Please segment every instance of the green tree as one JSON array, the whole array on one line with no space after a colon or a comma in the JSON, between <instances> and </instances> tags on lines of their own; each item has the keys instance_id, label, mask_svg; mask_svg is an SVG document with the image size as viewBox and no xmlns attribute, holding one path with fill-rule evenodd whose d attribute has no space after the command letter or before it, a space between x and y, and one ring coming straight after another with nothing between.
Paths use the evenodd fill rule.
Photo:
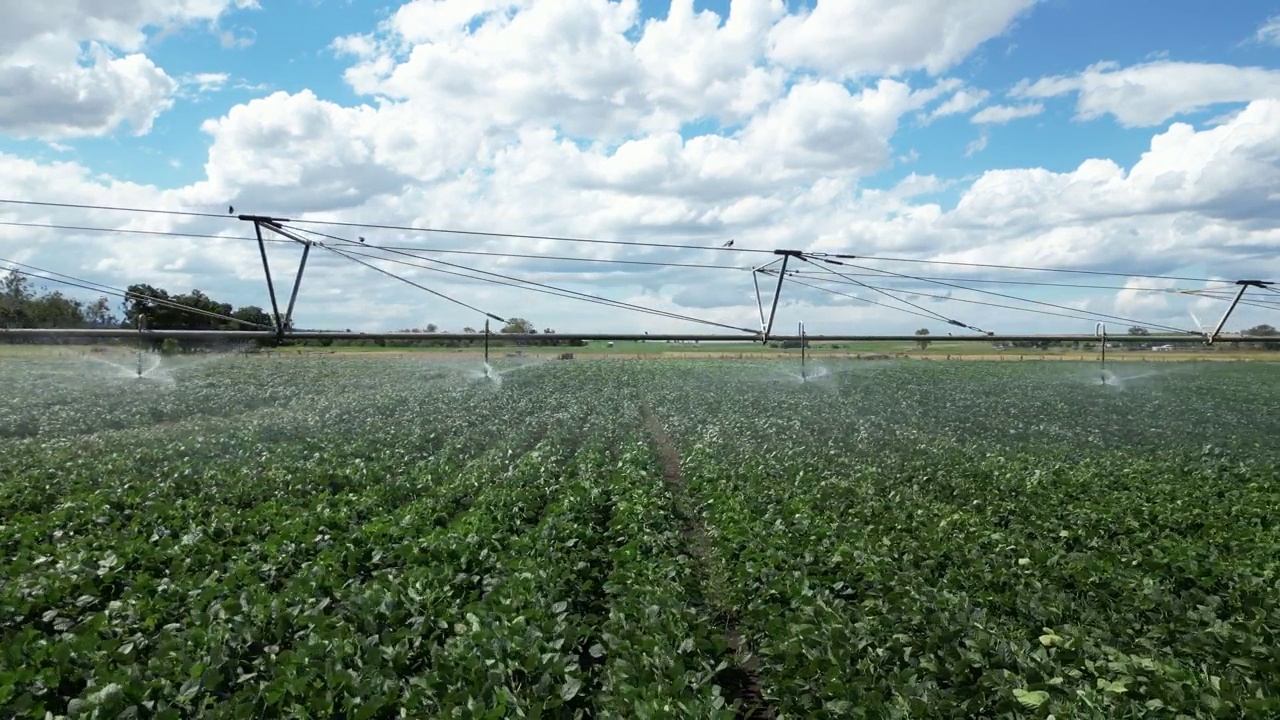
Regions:
<instances>
[{"instance_id":1,"label":"green tree","mask_svg":"<svg viewBox=\"0 0 1280 720\"><path fill-rule=\"evenodd\" d=\"M271 327L274 325L272 316L262 308L255 305L249 305L238 308L229 315L245 322ZM235 327L241 329L254 329L249 326L241 324L236 324Z\"/></svg>"},{"instance_id":2,"label":"green tree","mask_svg":"<svg viewBox=\"0 0 1280 720\"><path fill-rule=\"evenodd\" d=\"M1143 327L1137 326L1133 326L1128 329L1128 334L1136 336L1145 336L1150 335L1149 330Z\"/></svg>"},{"instance_id":3,"label":"green tree","mask_svg":"<svg viewBox=\"0 0 1280 720\"><path fill-rule=\"evenodd\" d=\"M29 278L15 270L11 270L0 283L0 294L6 302L20 303L28 301L35 296L35 287Z\"/></svg>"},{"instance_id":4,"label":"green tree","mask_svg":"<svg viewBox=\"0 0 1280 720\"><path fill-rule=\"evenodd\" d=\"M29 304L35 293L35 289L27 276L19 273L15 270L11 270L0 282L0 327L13 327L18 328L27 327L29 323Z\"/></svg>"},{"instance_id":5,"label":"green tree","mask_svg":"<svg viewBox=\"0 0 1280 720\"><path fill-rule=\"evenodd\" d=\"M75 328L86 325L84 305L81 301L65 296L59 291L41 293L39 288L24 274L11 270L0 282L0 326L20 328Z\"/></svg>"},{"instance_id":6,"label":"green tree","mask_svg":"<svg viewBox=\"0 0 1280 720\"><path fill-rule=\"evenodd\" d=\"M504 334L529 334L536 332L535 327L532 322L522 318L510 318L500 332Z\"/></svg>"},{"instance_id":7,"label":"green tree","mask_svg":"<svg viewBox=\"0 0 1280 720\"><path fill-rule=\"evenodd\" d=\"M188 308L193 308L204 312L200 313L194 313L174 308L177 327L192 329L230 329L238 324L214 317L212 315L231 316L234 310L231 304L216 301L198 289L193 289L191 292L173 297L173 302Z\"/></svg>"},{"instance_id":8,"label":"green tree","mask_svg":"<svg viewBox=\"0 0 1280 720\"><path fill-rule=\"evenodd\" d=\"M921 339L916 342L921 350L927 349L931 341L926 339ZM930 331L926 328L919 328L914 334L922 338L926 336L930 335Z\"/></svg>"},{"instance_id":9,"label":"green tree","mask_svg":"<svg viewBox=\"0 0 1280 720\"><path fill-rule=\"evenodd\" d=\"M88 325L92 327L110 327L117 324L116 319L112 313L109 300L105 297L100 297L85 306L84 311L85 320Z\"/></svg>"},{"instance_id":10,"label":"green tree","mask_svg":"<svg viewBox=\"0 0 1280 720\"><path fill-rule=\"evenodd\" d=\"M170 301L168 292L143 283L130 285L126 289L126 299L122 302L123 318L123 325L130 327L137 327L141 318L145 316L149 327L158 328L168 327L170 320L169 314L175 311L154 301L159 300Z\"/></svg>"},{"instance_id":11,"label":"green tree","mask_svg":"<svg viewBox=\"0 0 1280 720\"><path fill-rule=\"evenodd\" d=\"M1280 335L1280 330L1268 324L1261 324L1243 331L1242 335L1263 338L1274 338ZM1256 343L1255 345L1267 350L1280 350L1280 341L1272 340L1268 340L1264 342Z\"/></svg>"},{"instance_id":12,"label":"green tree","mask_svg":"<svg viewBox=\"0 0 1280 720\"><path fill-rule=\"evenodd\" d=\"M85 323L82 302L64 296L61 292L56 291L33 298L27 304L27 315L29 319L29 327L46 328L71 328L82 327Z\"/></svg>"}]
</instances>

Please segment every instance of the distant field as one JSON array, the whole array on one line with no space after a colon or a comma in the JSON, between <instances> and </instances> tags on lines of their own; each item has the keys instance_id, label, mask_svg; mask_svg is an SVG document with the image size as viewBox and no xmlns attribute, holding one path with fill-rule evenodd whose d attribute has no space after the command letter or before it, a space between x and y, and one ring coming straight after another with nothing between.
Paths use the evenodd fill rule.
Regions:
<instances>
[{"instance_id":1,"label":"distant field","mask_svg":"<svg viewBox=\"0 0 1280 720\"><path fill-rule=\"evenodd\" d=\"M924 350L914 343L858 342L814 344L807 353L815 357L856 357L860 355L885 355L915 358L948 359L980 358L985 359L1041 359L1098 361L1099 351L1076 350L1069 348L1055 348L1043 351L1032 348L997 350L987 343L934 341ZM551 356L567 353L585 357L598 356L692 358L702 357L737 358L799 358L799 349L782 350L753 343L713 343L615 342L613 348L602 342L594 342L582 347L527 347L491 346L491 357L502 357L515 353L531 356ZM1230 360L1280 361L1280 352L1238 349L1221 346L1202 350L1158 353L1148 350L1108 349L1107 360L1160 362ZM282 349L280 353L351 354L433 354L473 358L483 352L481 345L461 348L425 347L332 346Z\"/></svg>"},{"instance_id":2,"label":"distant field","mask_svg":"<svg viewBox=\"0 0 1280 720\"><path fill-rule=\"evenodd\" d=\"M693 359L698 358L799 360L799 349L782 350L753 343L710 343L616 342L612 348L603 342L594 342L582 347L510 346L492 345L489 353L495 359L517 356L539 358L571 353L577 358ZM939 340L922 349L914 343L860 342L814 344L807 353L814 358L857 358L861 356L887 355L894 358L926 359L1047 360L1097 362L1100 358L1099 352L1059 348L1042 351L1032 348L996 349L989 344ZM478 343L470 347L408 347L365 345L348 345L285 347L268 351L275 356L422 356L458 360L483 357L483 345ZM1280 361L1280 352L1246 349L1232 349L1228 344L1194 351L1156 352L1148 350L1108 349L1108 362L1265 361ZM0 345L0 357L60 356L69 357L90 352L90 345Z\"/></svg>"},{"instance_id":3,"label":"distant field","mask_svg":"<svg viewBox=\"0 0 1280 720\"><path fill-rule=\"evenodd\" d=\"M495 359L492 378L473 360L434 355L146 358L140 380L134 355L78 356L32 353L0 356L0 713L3 717L486 717L707 718L986 717L997 718L1280 717L1280 445L1280 377L1271 366L1246 363L1125 363L1101 379L1097 367L1065 362L923 362L816 359L804 383L795 364L709 360L574 362Z\"/></svg>"}]
</instances>

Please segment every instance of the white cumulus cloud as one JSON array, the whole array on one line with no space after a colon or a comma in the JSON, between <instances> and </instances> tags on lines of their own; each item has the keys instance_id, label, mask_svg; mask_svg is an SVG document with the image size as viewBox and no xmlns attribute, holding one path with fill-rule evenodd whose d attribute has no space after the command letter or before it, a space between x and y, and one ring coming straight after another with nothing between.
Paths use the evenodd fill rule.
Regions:
<instances>
[{"instance_id":1,"label":"white cumulus cloud","mask_svg":"<svg viewBox=\"0 0 1280 720\"><path fill-rule=\"evenodd\" d=\"M1280 13L1269 17L1259 26L1255 33L1254 39L1260 43L1274 45L1280 45Z\"/></svg>"},{"instance_id":2,"label":"white cumulus cloud","mask_svg":"<svg viewBox=\"0 0 1280 720\"><path fill-rule=\"evenodd\" d=\"M989 91L978 88L962 88L945 101L941 103L929 114L928 119L932 120L942 117L970 112L987 100L990 95Z\"/></svg>"},{"instance_id":3,"label":"white cumulus cloud","mask_svg":"<svg viewBox=\"0 0 1280 720\"><path fill-rule=\"evenodd\" d=\"M256 0L126 0L107 2L73 0L47 3L16 3L5 9L5 22L0 24L0 133L21 138L51 139L106 135L126 125L136 134L146 134L159 114L170 107L179 84L144 54L148 31L163 31L193 24L216 22L229 8L256 7Z\"/></svg>"},{"instance_id":4,"label":"white cumulus cloud","mask_svg":"<svg viewBox=\"0 0 1280 720\"><path fill-rule=\"evenodd\" d=\"M917 0L911 3L892 0L818 0L813 11L784 18L771 33L771 57L787 65L810 68L837 76L895 75L920 68L936 75L952 67L986 41L1007 31L1015 20L1034 6L1034 0Z\"/></svg>"},{"instance_id":5,"label":"white cumulus cloud","mask_svg":"<svg viewBox=\"0 0 1280 720\"><path fill-rule=\"evenodd\" d=\"M1019 119L1036 116L1044 112L1044 104L1036 103L1012 106L1008 105L995 105L987 107L976 113L972 116L971 121L977 124L1004 124Z\"/></svg>"},{"instance_id":6,"label":"white cumulus cloud","mask_svg":"<svg viewBox=\"0 0 1280 720\"><path fill-rule=\"evenodd\" d=\"M1038 167L1033 154L1022 167L991 169L961 179L920 173L887 183L880 173L918 155L901 141L903 119L969 115L981 128L979 142L999 140L997 124L1042 112L1042 100L1072 91L1096 100L1101 91L1079 79L1052 78L1018 87L1019 104L987 106L990 94L955 77L934 77L1007 28L1033 3L1008 2L939 4L933 1L828 3L793 13L776 0L734 0L725 19L676 1L666 17L642 21L635 1L560 0L468 2L407 2L378 27L334 43L350 64L345 78L364 101L340 104L309 90L278 92L237 105L202 123L200 139L209 145L202 178L179 188L122 182L82 164L0 155L0 197L45 199L57 187L57 201L226 213L230 204L240 212L349 222L716 246L733 238L737 249L789 248L936 260L1243 278L1280 256L1280 100L1258 92L1209 128L1178 123L1151 131L1149 147L1136 162L1093 157L1064 172ZM340 237L421 250L426 257L745 327L758 323L750 273L717 268L590 264L592 258L749 268L772 255L401 230L306 225ZM0 227L0 255L120 285L141 281L184 290L194 286L237 304L267 305L259 260L246 223L231 220L0 205L0 220L222 235L218 241ZM298 310L301 326L376 329L436 324L452 330L483 322L474 314L323 251L310 259ZM386 255L379 266L485 309L565 330L692 330L686 321L641 315L445 274L462 269ZM815 331L914 331L920 320L848 298L809 290L785 297L781 322L802 319ZM1186 306L1176 294L1151 301L1142 286L1120 279L1073 305L1185 325ZM987 329L1090 331L1093 324L996 308L921 297L920 302ZM1147 92L1117 86L1115 112L1135 121L1203 103L1187 90L1176 103L1158 82ZM870 28L867 43L822 56L823 22ZM953 288L934 288L868 270L867 283L1015 304ZM956 278L997 271L865 261L867 266ZM298 248L271 247L273 268L290 273ZM538 258L449 254L441 251L532 254ZM916 20L925 43L898 30ZM136 55L122 30L111 46ZM1019 296L1038 292L1018 287L993 286ZM855 286L839 290L885 301ZM218 17L210 0L202 17Z\"/></svg>"},{"instance_id":7,"label":"white cumulus cloud","mask_svg":"<svg viewBox=\"0 0 1280 720\"><path fill-rule=\"evenodd\" d=\"M1122 126L1141 127L1158 125L1178 115L1226 103L1243 103L1259 99L1280 98L1280 70L1209 63L1197 63L1163 60L1124 68L1114 63L1097 63L1075 76L1055 76L1018 84L1012 95L1027 98L1049 98L1073 93L1077 95L1076 116L1088 120L1111 114Z\"/></svg>"}]
</instances>

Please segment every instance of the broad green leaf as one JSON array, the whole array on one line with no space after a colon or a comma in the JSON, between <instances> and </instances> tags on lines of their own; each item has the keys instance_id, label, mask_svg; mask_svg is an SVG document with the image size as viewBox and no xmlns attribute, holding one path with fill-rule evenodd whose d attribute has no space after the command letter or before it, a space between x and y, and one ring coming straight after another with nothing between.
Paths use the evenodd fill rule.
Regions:
<instances>
[{"instance_id":1,"label":"broad green leaf","mask_svg":"<svg viewBox=\"0 0 1280 720\"><path fill-rule=\"evenodd\" d=\"M1020 688L1014 688L1013 693L1018 702L1027 707L1032 708L1037 708L1049 699L1049 693L1045 691L1030 691Z\"/></svg>"}]
</instances>

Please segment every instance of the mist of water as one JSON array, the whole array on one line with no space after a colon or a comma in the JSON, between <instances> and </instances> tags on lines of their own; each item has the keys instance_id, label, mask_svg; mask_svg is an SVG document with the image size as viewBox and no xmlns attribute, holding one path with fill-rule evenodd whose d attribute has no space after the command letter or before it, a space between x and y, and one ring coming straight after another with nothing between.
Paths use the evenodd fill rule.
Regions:
<instances>
[{"instance_id":1,"label":"mist of water","mask_svg":"<svg viewBox=\"0 0 1280 720\"><path fill-rule=\"evenodd\" d=\"M478 368L473 364L444 366L459 373L467 382L486 382L491 384L495 387L501 387L505 379L511 375L544 364L547 360L537 360L506 367L500 367L494 363L482 362Z\"/></svg>"},{"instance_id":2,"label":"mist of water","mask_svg":"<svg viewBox=\"0 0 1280 720\"><path fill-rule=\"evenodd\" d=\"M1067 374L1056 376L1068 382L1090 385L1118 390L1151 385L1172 372L1172 368L1130 367L1121 367L1077 366L1069 370Z\"/></svg>"},{"instance_id":3,"label":"mist of water","mask_svg":"<svg viewBox=\"0 0 1280 720\"><path fill-rule=\"evenodd\" d=\"M135 381L171 385L181 376L201 367L226 360L241 353L239 349L232 348L225 352L209 353L194 357L182 356L163 356L158 354L141 352L131 353L125 351L85 353L77 356L75 365L67 370L75 372L82 378L94 382L104 382L109 383Z\"/></svg>"},{"instance_id":4,"label":"mist of water","mask_svg":"<svg viewBox=\"0 0 1280 720\"><path fill-rule=\"evenodd\" d=\"M832 377L832 372L826 365L816 365L810 364L803 369L795 368L790 368L781 370L781 375L794 382L805 383L817 382Z\"/></svg>"}]
</instances>

